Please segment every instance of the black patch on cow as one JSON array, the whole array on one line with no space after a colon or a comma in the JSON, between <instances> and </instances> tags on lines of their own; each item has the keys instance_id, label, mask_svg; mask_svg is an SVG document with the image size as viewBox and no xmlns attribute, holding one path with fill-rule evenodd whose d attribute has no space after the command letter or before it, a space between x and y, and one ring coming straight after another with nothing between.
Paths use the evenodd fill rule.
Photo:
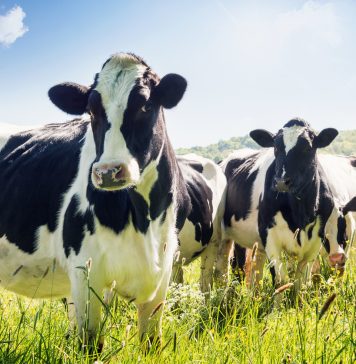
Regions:
<instances>
[{"instance_id":1,"label":"black patch on cow","mask_svg":"<svg viewBox=\"0 0 356 364\"><path fill-rule=\"evenodd\" d=\"M231 218L234 216L236 220L245 219L247 218L250 212L252 200L252 188L258 173L258 169L250 173L260 153L256 153L244 158L234 159L229 161L225 169L225 174L227 178L227 182L226 203L224 215L224 222L225 226L231 226Z\"/></svg>"},{"instance_id":2,"label":"black patch on cow","mask_svg":"<svg viewBox=\"0 0 356 364\"><path fill-rule=\"evenodd\" d=\"M330 252L330 244L329 240L325 237L322 242L324 247L329 255Z\"/></svg>"},{"instance_id":3,"label":"black patch on cow","mask_svg":"<svg viewBox=\"0 0 356 364\"><path fill-rule=\"evenodd\" d=\"M350 157L350 162L353 167L356 167L356 157Z\"/></svg>"},{"instance_id":4,"label":"black patch on cow","mask_svg":"<svg viewBox=\"0 0 356 364\"><path fill-rule=\"evenodd\" d=\"M89 231L91 235L95 233L94 223L94 219L93 212L88 208L83 215L78 209L80 204L79 196L73 195L64 215L63 232L63 245L66 256L68 257L72 248L77 255L80 251L84 237L86 231Z\"/></svg>"},{"instance_id":5,"label":"black patch on cow","mask_svg":"<svg viewBox=\"0 0 356 364\"><path fill-rule=\"evenodd\" d=\"M236 243L234 243L234 252L233 257L231 260L231 265L233 272L239 279L241 272L245 271L244 270L244 266L246 261L246 248L241 247L241 246Z\"/></svg>"},{"instance_id":6,"label":"black patch on cow","mask_svg":"<svg viewBox=\"0 0 356 364\"><path fill-rule=\"evenodd\" d=\"M106 113L102 103L101 95L94 89L90 94L88 101L88 110L90 114L91 118L91 127L92 127L96 150L96 161L98 161L103 153L105 136L106 132L110 129L111 125L108 121Z\"/></svg>"},{"instance_id":7,"label":"black patch on cow","mask_svg":"<svg viewBox=\"0 0 356 364\"><path fill-rule=\"evenodd\" d=\"M158 178L153 186L151 191L149 195L150 201L150 216L153 221L160 216L169 207L173 200L173 195L171 189L172 179L170 161L164 153L160 159L159 163L157 167L158 174Z\"/></svg>"},{"instance_id":8,"label":"black patch on cow","mask_svg":"<svg viewBox=\"0 0 356 364\"><path fill-rule=\"evenodd\" d=\"M12 136L0 152L0 237L4 236L23 251L32 254L36 249L37 240L36 232L39 227L45 225L52 234L56 230L58 222L58 214L62 201L63 195L68 189L75 177L78 169L79 159L85 133L88 127L88 122L78 119L64 123L47 125L41 128L20 133Z\"/></svg>"},{"instance_id":9,"label":"black patch on cow","mask_svg":"<svg viewBox=\"0 0 356 364\"><path fill-rule=\"evenodd\" d=\"M188 215L188 220L191 221L195 228L195 240L203 245L203 246L208 244L213 234L213 220L212 222L213 207L212 203L213 195L212 191L205 181L201 174L203 170L203 166L194 161L189 161L183 158L178 158L178 163L182 173L185 184L188 192L191 208Z\"/></svg>"},{"instance_id":10,"label":"black patch on cow","mask_svg":"<svg viewBox=\"0 0 356 364\"><path fill-rule=\"evenodd\" d=\"M309 241L312 237L313 231L316 224L316 220L308 229L307 234Z\"/></svg>"},{"instance_id":11,"label":"black patch on cow","mask_svg":"<svg viewBox=\"0 0 356 364\"><path fill-rule=\"evenodd\" d=\"M353 197L344 207L342 212L343 212L344 216L345 215L350 212L356 212L356 197Z\"/></svg>"},{"instance_id":12,"label":"black patch on cow","mask_svg":"<svg viewBox=\"0 0 356 364\"><path fill-rule=\"evenodd\" d=\"M346 221L344 217L343 216L339 216L338 218L337 225L337 239L338 243L341 247L345 248L346 240L347 240L346 231Z\"/></svg>"},{"instance_id":13,"label":"black patch on cow","mask_svg":"<svg viewBox=\"0 0 356 364\"><path fill-rule=\"evenodd\" d=\"M144 198L133 189L128 189L116 191L106 191L97 189L93 186L89 176L88 181L87 198L89 202L93 207L94 212L100 223L102 225L112 230L117 234L124 230L130 221L130 216L134 228L142 233L146 233L149 225L148 206Z\"/></svg>"},{"instance_id":14,"label":"black patch on cow","mask_svg":"<svg viewBox=\"0 0 356 364\"><path fill-rule=\"evenodd\" d=\"M295 126L298 126L310 128L310 124L306 121L304 119L298 118L294 118L296 119L292 119L286 123L286 124L282 127L287 128Z\"/></svg>"}]
</instances>

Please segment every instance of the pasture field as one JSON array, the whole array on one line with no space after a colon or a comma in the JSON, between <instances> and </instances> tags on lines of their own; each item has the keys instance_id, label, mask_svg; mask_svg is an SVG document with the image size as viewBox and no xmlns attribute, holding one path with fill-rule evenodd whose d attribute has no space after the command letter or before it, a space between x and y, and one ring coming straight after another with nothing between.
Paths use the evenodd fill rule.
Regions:
<instances>
[{"instance_id":1,"label":"pasture field","mask_svg":"<svg viewBox=\"0 0 356 364\"><path fill-rule=\"evenodd\" d=\"M244 285L233 281L227 290L215 291L207 303L200 294L197 283L199 271L198 264L191 265L186 271L186 277L190 285L171 287L164 316L163 327L163 342L161 350L143 355L138 342L136 324L136 311L134 305L121 300L115 300L111 307L106 308L104 333L106 340L103 352L100 356L100 361L106 363L296 363L356 363L356 250L354 246L345 275L341 278L326 275L320 279L313 289L303 288L299 304L291 305L288 299L288 291L281 293L283 300L279 308L273 305L273 290L268 273L264 280L262 288L258 296L253 298ZM69 324L63 303L57 300L39 301L22 298L1 290L0 295L0 363L94 363L93 358L80 351L74 333L68 337ZM336 297L329 307L326 307L336 293Z\"/></svg>"}]
</instances>

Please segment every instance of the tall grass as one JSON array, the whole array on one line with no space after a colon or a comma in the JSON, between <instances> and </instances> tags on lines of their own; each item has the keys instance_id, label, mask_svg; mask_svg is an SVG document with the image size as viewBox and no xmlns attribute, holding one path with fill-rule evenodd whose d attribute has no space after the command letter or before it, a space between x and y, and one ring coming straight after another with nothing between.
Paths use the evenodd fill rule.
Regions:
<instances>
[{"instance_id":1,"label":"tall grass","mask_svg":"<svg viewBox=\"0 0 356 364\"><path fill-rule=\"evenodd\" d=\"M213 292L211 297L207 302L198 291L198 264L191 265L186 272L190 285L171 286L164 315L162 349L143 355L137 337L137 320L135 306L122 300L116 300L104 310L106 324L103 330L106 340L104 349L98 360L107 363L310 363L356 363L356 250L354 246L344 277L340 278L333 276L321 277L315 287L304 287L296 302L291 301L288 289L280 294L280 303L276 305L274 293L267 271L259 294L253 297L243 284L233 281L227 289ZM56 300L40 301L21 298L2 290L0 296L0 363L92 363L94 359L78 348L78 340L73 332L68 336L69 324L63 303Z\"/></svg>"}]
</instances>

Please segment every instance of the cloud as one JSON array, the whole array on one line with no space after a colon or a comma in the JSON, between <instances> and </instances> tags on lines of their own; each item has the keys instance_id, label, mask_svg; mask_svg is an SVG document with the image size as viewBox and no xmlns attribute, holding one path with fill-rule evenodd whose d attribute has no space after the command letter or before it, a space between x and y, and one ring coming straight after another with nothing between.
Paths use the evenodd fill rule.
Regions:
<instances>
[{"instance_id":1,"label":"cloud","mask_svg":"<svg viewBox=\"0 0 356 364\"><path fill-rule=\"evenodd\" d=\"M18 6L15 6L4 15L0 15L0 44L8 46L15 42L18 38L24 35L29 29L24 25L23 21L26 15L22 8Z\"/></svg>"}]
</instances>

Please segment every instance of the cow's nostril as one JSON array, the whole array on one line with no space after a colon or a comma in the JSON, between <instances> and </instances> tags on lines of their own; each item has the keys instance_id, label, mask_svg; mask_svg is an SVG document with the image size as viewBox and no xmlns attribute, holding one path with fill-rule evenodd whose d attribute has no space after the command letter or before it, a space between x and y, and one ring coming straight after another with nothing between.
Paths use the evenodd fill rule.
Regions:
<instances>
[{"instance_id":1,"label":"cow's nostril","mask_svg":"<svg viewBox=\"0 0 356 364\"><path fill-rule=\"evenodd\" d=\"M114 172L114 179L117 180L123 179L124 175L125 175L125 171L122 165L118 165L120 166L116 166Z\"/></svg>"},{"instance_id":2,"label":"cow's nostril","mask_svg":"<svg viewBox=\"0 0 356 364\"><path fill-rule=\"evenodd\" d=\"M289 185L291 181L290 178L285 178L284 182L287 187Z\"/></svg>"}]
</instances>

